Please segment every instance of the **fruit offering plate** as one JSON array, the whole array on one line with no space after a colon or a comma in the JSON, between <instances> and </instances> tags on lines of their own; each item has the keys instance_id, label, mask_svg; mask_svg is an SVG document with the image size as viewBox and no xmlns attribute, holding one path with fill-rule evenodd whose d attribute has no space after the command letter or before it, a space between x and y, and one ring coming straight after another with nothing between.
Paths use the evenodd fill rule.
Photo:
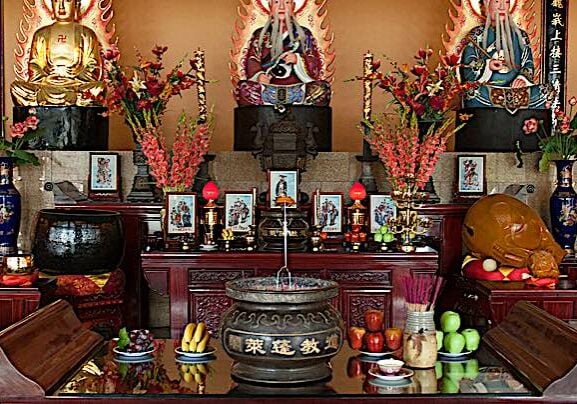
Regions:
<instances>
[{"instance_id":1,"label":"fruit offering plate","mask_svg":"<svg viewBox=\"0 0 577 404\"><path fill-rule=\"evenodd\" d=\"M387 355L392 355L396 352L394 351L372 352L370 352L363 350L358 350L359 353L363 356L377 358L381 358Z\"/></svg>"},{"instance_id":2,"label":"fruit offering plate","mask_svg":"<svg viewBox=\"0 0 577 404\"><path fill-rule=\"evenodd\" d=\"M189 352L183 351L180 347L176 347L174 352L179 356L182 357L186 358L195 359L205 358L209 356L214 354L216 352L216 348L212 347L207 347L205 351L203 352Z\"/></svg>"},{"instance_id":3,"label":"fruit offering plate","mask_svg":"<svg viewBox=\"0 0 577 404\"><path fill-rule=\"evenodd\" d=\"M134 364L147 362L154 361L154 356L150 354L146 354L148 355L134 357L121 355L115 355L113 359L115 362L120 363Z\"/></svg>"},{"instance_id":4,"label":"fruit offering plate","mask_svg":"<svg viewBox=\"0 0 577 404\"><path fill-rule=\"evenodd\" d=\"M144 351L136 352L130 352L121 350L117 347L113 347L113 352L118 355L123 357L127 357L136 358L145 356L150 355L155 351L155 347L150 348Z\"/></svg>"},{"instance_id":5,"label":"fruit offering plate","mask_svg":"<svg viewBox=\"0 0 577 404\"><path fill-rule=\"evenodd\" d=\"M382 394L386 393L399 392L396 389L407 387L413 385L413 380L410 378L405 378L400 380L394 381L387 381L380 379L376 378L372 378L367 382L370 384L377 387L385 388L384 392L380 390L378 392Z\"/></svg>"},{"instance_id":6,"label":"fruit offering plate","mask_svg":"<svg viewBox=\"0 0 577 404\"><path fill-rule=\"evenodd\" d=\"M380 380L388 382L397 382L401 380L410 378L414 374L413 370L406 368L402 368L399 372L391 374L387 374L382 372L378 369L370 369L368 373L372 376Z\"/></svg>"},{"instance_id":7,"label":"fruit offering plate","mask_svg":"<svg viewBox=\"0 0 577 404\"><path fill-rule=\"evenodd\" d=\"M465 351L458 353L453 353L438 351L438 355L439 359L449 361L455 361L464 360L468 359L470 354L473 352L471 351Z\"/></svg>"}]
</instances>

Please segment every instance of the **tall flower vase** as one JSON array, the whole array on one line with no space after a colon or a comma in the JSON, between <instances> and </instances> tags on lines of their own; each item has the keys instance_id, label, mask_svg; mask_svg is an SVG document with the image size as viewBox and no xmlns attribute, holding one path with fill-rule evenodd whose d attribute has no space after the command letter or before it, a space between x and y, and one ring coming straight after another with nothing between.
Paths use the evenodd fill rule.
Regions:
<instances>
[{"instance_id":1,"label":"tall flower vase","mask_svg":"<svg viewBox=\"0 0 577 404\"><path fill-rule=\"evenodd\" d=\"M21 195L15 187L13 183L13 160L9 157L0 157L0 255L17 253L17 241L19 233L21 216Z\"/></svg>"},{"instance_id":2,"label":"tall flower vase","mask_svg":"<svg viewBox=\"0 0 577 404\"><path fill-rule=\"evenodd\" d=\"M440 199L436 192L434 185L432 174L423 188L422 191L426 193L427 197L427 203L431 204L440 203ZM421 138L425 136L431 126L439 127L441 123L440 121L434 121L430 120L426 121L419 120L418 122L419 134Z\"/></svg>"},{"instance_id":3,"label":"tall flower vase","mask_svg":"<svg viewBox=\"0 0 577 404\"><path fill-rule=\"evenodd\" d=\"M570 253L574 253L574 247L577 236L577 194L572 184L572 171L575 160L555 160L557 175L557 185L550 198L550 214L552 226L552 232L555 239L558 244Z\"/></svg>"}]
</instances>

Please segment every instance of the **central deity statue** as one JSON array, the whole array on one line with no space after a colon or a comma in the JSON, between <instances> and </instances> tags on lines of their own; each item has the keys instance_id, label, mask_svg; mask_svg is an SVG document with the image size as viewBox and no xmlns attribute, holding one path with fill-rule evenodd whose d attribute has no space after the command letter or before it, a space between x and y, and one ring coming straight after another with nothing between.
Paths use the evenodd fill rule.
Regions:
<instances>
[{"instance_id":1,"label":"central deity statue","mask_svg":"<svg viewBox=\"0 0 577 404\"><path fill-rule=\"evenodd\" d=\"M534 62L528 34L517 26L510 13L511 0L480 0L481 11L485 18L485 24L473 28L466 37L461 59L463 66L461 73L464 80L470 82L479 82L483 84L469 93L464 100L465 107L491 107L504 108L513 113L520 108L527 109L543 109L551 91L548 86L535 84L534 79Z\"/></svg>"},{"instance_id":2,"label":"central deity statue","mask_svg":"<svg viewBox=\"0 0 577 404\"><path fill-rule=\"evenodd\" d=\"M84 106L92 105L94 102L92 97L86 95L89 91L94 97L104 92L104 84L100 81L102 73L102 64L99 41L95 33L89 28L77 22L77 17L80 7L80 0L52 0L52 15L54 22L50 25L39 28L33 35L28 66L28 81L14 81L11 86L11 93L15 105L24 106L67 106L71 105Z\"/></svg>"},{"instance_id":3,"label":"central deity statue","mask_svg":"<svg viewBox=\"0 0 577 404\"><path fill-rule=\"evenodd\" d=\"M235 91L235 97L239 106L252 105L275 105L294 104L322 106L329 105L331 92L329 83L321 79L322 61L317 42L310 30L300 25L295 19L295 4L293 0L269 0L270 15L263 28L258 28L251 36L243 66L246 73L246 79L239 81Z\"/></svg>"}]
</instances>

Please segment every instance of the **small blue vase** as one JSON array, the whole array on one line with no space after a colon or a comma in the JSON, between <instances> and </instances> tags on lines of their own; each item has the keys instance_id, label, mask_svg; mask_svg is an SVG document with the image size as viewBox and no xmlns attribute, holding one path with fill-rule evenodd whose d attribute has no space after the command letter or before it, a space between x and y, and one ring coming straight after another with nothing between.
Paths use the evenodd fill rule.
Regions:
<instances>
[{"instance_id":1,"label":"small blue vase","mask_svg":"<svg viewBox=\"0 0 577 404\"><path fill-rule=\"evenodd\" d=\"M13 181L13 160L9 157L0 157L0 255L12 254L17 253L17 241L20 227L21 211L21 195L14 186Z\"/></svg>"},{"instance_id":2,"label":"small blue vase","mask_svg":"<svg viewBox=\"0 0 577 404\"><path fill-rule=\"evenodd\" d=\"M575 160L555 160L557 175L557 185L550 198L550 212L552 227L552 233L557 243L568 252L572 254L577 236L577 194L572 185L572 171Z\"/></svg>"}]
</instances>

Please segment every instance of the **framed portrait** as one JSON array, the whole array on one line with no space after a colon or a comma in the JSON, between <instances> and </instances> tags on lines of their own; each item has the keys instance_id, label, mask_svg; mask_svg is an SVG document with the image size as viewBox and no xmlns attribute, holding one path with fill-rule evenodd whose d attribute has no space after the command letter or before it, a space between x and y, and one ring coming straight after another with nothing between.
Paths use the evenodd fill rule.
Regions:
<instances>
[{"instance_id":1,"label":"framed portrait","mask_svg":"<svg viewBox=\"0 0 577 404\"><path fill-rule=\"evenodd\" d=\"M287 196L291 198L295 201L294 205L287 206L287 208L296 208L298 200L298 177L299 173L298 170L268 170L268 184L269 206L271 208L279 208L283 206L276 203L276 198L282 196Z\"/></svg>"},{"instance_id":2,"label":"framed portrait","mask_svg":"<svg viewBox=\"0 0 577 404\"><path fill-rule=\"evenodd\" d=\"M89 155L89 170L88 193L89 198L95 200L100 200L119 201L121 197L120 162L120 156L116 153L105 153L91 152Z\"/></svg>"},{"instance_id":3,"label":"framed portrait","mask_svg":"<svg viewBox=\"0 0 577 404\"><path fill-rule=\"evenodd\" d=\"M196 223L197 198L195 193L179 192L170 192L165 194L165 219L164 217L165 233L168 237L173 236L185 235L194 236L197 230Z\"/></svg>"},{"instance_id":4,"label":"framed portrait","mask_svg":"<svg viewBox=\"0 0 577 404\"><path fill-rule=\"evenodd\" d=\"M250 231L250 226L255 224L254 205L255 207L255 194L252 192L237 192L232 191L228 192L225 192L225 227L232 229L233 232L245 233Z\"/></svg>"},{"instance_id":5,"label":"framed portrait","mask_svg":"<svg viewBox=\"0 0 577 404\"><path fill-rule=\"evenodd\" d=\"M313 224L317 226L322 226L324 232L331 233L343 233L343 193L327 192L319 192L314 195L313 204L314 217Z\"/></svg>"},{"instance_id":6,"label":"framed portrait","mask_svg":"<svg viewBox=\"0 0 577 404\"><path fill-rule=\"evenodd\" d=\"M379 231L382 225L387 224L388 219L391 218L396 217L397 211L395 203L390 195L379 194L370 195L369 204L369 225L371 234Z\"/></svg>"},{"instance_id":7,"label":"framed portrait","mask_svg":"<svg viewBox=\"0 0 577 404\"><path fill-rule=\"evenodd\" d=\"M456 170L456 179L454 200L457 202L459 201L474 200L479 198L487 193L486 187L485 164L485 155L457 155Z\"/></svg>"}]
</instances>

